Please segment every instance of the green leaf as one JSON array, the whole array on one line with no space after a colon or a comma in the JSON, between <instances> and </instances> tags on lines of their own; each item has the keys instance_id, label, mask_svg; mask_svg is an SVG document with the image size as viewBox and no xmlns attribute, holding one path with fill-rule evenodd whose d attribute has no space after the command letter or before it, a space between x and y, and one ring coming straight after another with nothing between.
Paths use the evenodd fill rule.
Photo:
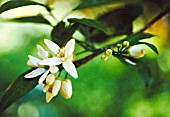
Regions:
<instances>
[{"instance_id":1,"label":"green leaf","mask_svg":"<svg viewBox=\"0 0 170 117\"><path fill-rule=\"evenodd\" d=\"M137 70L139 74L139 75L144 82L145 83L145 87L148 88L150 84L152 78L151 74L151 70L149 66L147 65L149 64L143 61L139 61L135 67Z\"/></svg>"},{"instance_id":2,"label":"green leaf","mask_svg":"<svg viewBox=\"0 0 170 117\"><path fill-rule=\"evenodd\" d=\"M65 45L72 37L72 36L77 28L78 26L76 23L70 26L66 27L64 22L61 21L61 22L56 25L53 29L51 33L51 37L53 41L59 45L60 47L65 46Z\"/></svg>"},{"instance_id":3,"label":"green leaf","mask_svg":"<svg viewBox=\"0 0 170 117\"><path fill-rule=\"evenodd\" d=\"M95 20L83 18L84 19L71 18L73 19L68 19L69 22L74 23L78 23L91 27L95 28L104 32L105 33L107 33L108 32L106 27L100 22Z\"/></svg>"},{"instance_id":4,"label":"green leaf","mask_svg":"<svg viewBox=\"0 0 170 117\"><path fill-rule=\"evenodd\" d=\"M112 30L111 29L112 33L121 34L132 34L132 23L138 16L142 14L143 10L142 6L139 4L127 4L127 5L119 7L108 12L104 14L103 14L96 19L100 21L105 25L105 26L114 28L114 30ZM113 32L114 31L116 32Z\"/></svg>"},{"instance_id":5,"label":"green leaf","mask_svg":"<svg viewBox=\"0 0 170 117\"><path fill-rule=\"evenodd\" d=\"M92 34L91 38L96 42L103 42L110 38L110 39L114 39L110 37L113 37L125 34L128 35L129 35L133 34L132 29L132 24L135 19L143 13L143 9L141 5L139 4L127 4L127 5L116 8L117 9L110 10L107 12L101 15L96 19L101 22L108 28L109 32L107 35L102 32L98 32L94 34L92 32Z\"/></svg>"},{"instance_id":6,"label":"green leaf","mask_svg":"<svg viewBox=\"0 0 170 117\"><path fill-rule=\"evenodd\" d=\"M25 75L33 70L33 69L27 71L21 75L12 83L11 83L4 93L4 94L0 102L0 114L3 111L9 106L17 100L26 94L34 88L38 83L38 77L29 79L24 78Z\"/></svg>"},{"instance_id":7,"label":"green leaf","mask_svg":"<svg viewBox=\"0 0 170 117\"><path fill-rule=\"evenodd\" d=\"M3 4L0 8L0 13L2 13L8 10L9 10L20 7L24 6L33 5L39 5L44 6L49 12L50 10L51 9L47 6L43 4L35 2L35 1L21 0L16 0L14 1L9 1Z\"/></svg>"},{"instance_id":8,"label":"green leaf","mask_svg":"<svg viewBox=\"0 0 170 117\"><path fill-rule=\"evenodd\" d=\"M127 41L129 41L131 46L136 44L141 40L145 39L149 39L154 36L154 35L147 33L138 33L131 35L124 39Z\"/></svg>"},{"instance_id":9,"label":"green leaf","mask_svg":"<svg viewBox=\"0 0 170 117\"><path fill-rule=\"evenodd\" d=\"M137 72L142 80L143 80L144 83L146 88L148 88L150 84L152 78L151 74L151 70L147 63L145 61L133 58L128 56L121 55L117 55L114 57L116 57L123 63L127 65L130 65L131 67L132 68L136 70L137 70Z\"/></svg>"},{"instance_id":10,"label":"green leaf","mask_svg":"<svg viewBox=\"0 0 170 117\"><path fill-rule=\"evenodd\" d=\"M50 24L50 22L42 17L43 16L29 16L31 17L26 17L18 18L10 20L8 21L18 22L31 23L39 23L46 24Z\"/></svg>"},{"instance_id":11,"label":"green leaf","mask_svg":"<svg viewBox=\"0 0 170 117\"><path fill-rule=\"evenodd\" d=\"M95 7L96 6L108 4L122 2L131 1L133 0L83 0L78 4L80 5L76 6L77 7L73 9L75 10L82 9L82 8Z\"/></svg>"},{"instance_id":12,"label":"green leaf","mask_svg":"<svg viewBox=\"0 0 170 117\"><path fill-rule=\"evenodd\" d=\"M159 53L156 47L152 44L145 42L140 42L137 44L144 44L151 48L156 54L160 54Z\"/></svg>"}]
</instances>

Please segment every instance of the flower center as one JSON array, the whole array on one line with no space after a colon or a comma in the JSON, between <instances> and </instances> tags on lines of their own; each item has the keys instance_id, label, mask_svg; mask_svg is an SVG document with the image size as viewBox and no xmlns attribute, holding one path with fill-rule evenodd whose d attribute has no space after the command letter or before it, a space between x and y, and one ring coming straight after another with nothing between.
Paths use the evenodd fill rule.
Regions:
<instances>
[{"instance_id":1,"label":"flower center","mask_svg":"<svg viewBox=\"0 0 170 117\"><path fill-rule=\"evenodd\" d=\"M63 61L66 59L66 53L65 48L60 48L57 54L55 55Z\"/></svg>"}]
</instances>

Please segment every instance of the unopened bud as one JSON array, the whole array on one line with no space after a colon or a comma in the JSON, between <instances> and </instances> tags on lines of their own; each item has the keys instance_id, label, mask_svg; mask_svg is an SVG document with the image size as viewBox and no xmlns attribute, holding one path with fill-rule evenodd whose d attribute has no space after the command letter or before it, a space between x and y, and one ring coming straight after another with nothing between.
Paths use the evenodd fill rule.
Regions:
<instances>
[{"instance_id":1,"label":"unopened bud","mask_svg":"<svg viewBox=\"0 0 170 117\"><path fill-rule=\"evenodd\" d=\"M50 85L45 84L43 88L43 92L45 92L46 93L50 87Z\"/></svg>"},{"instance_id":2,"label":"unopened bud","mask_svg":"<svg viewBox=\"0 0 170 117\"><path fill-rule=\"evenodd\" d=\"M117 44L117 47L120 48L121 46L121 44Z\"/></svg>"},{"instance_id":3,"label":"unopened bud","mask_svg":"<svg viewBox=\"0 0 170 117\"><path fill-rule=\"evenodd\" d=\"M113 55L112 54L112 50L111 49L107 49L105 53L107 56Z\"/></svg>"},{"instance_id":4,"label":"unopened bud","mask_svg":"<svg viewBox=\"0 0 170 117\"><path fill-rule=\"evenodd\" d=\"M129 47L129 42L128 41L124 41L123 44L124 47L127 48Z\"/></svg>"},{"instance_id":5,"label":"unopened bud","mask_svg":"<svg viewBox=\"0 0 170 117\"><path fill-rule=\"evenodd\" d=\"M53 84L53 83L55 80L55 76L53 74L49 74L46 79L46 84L50 84L49 85Z\"/></svg>"},{"instance_id":6,"label":"unopened bud","mask_svg":"<svg viewBox=\"0 0 170 117\"><path fill-rule=\"evenodd\" d=\"M129 51L130 55L135 58L140 58L144 56L145 52L143 48L137 45L133 46L129 49Z\"/></svg>"},{"instance_id":7,"label":"unopened bud","mask_svg":"<svg viewBox=\"0 0 170 117\"><path fill-rule=\"evenodd\" d=\"M61 85L60 92L63 97L67 99L69 99L72 95L72 84L70 80L69 79L65 79L62 83Z\"/></svg>"},{"instance_id":8,"label":"unopened bud","mask_svg":"<svg viewBox=\"0 0 170 117\"><path fill-rule=\"evenodd\" d=\"M62 80L61 78L57 78L54 82L53 84L52 95L55 96L57 95L60 89Z\"/></svg>"},{"instance_id":9,"label":"unopened bud","mask_svg":"<svg viewBox=\"0 0 170 117\"><path fill-rule=\"evenodd\" d=\"M104 55L103 54L101 58L104 62L105 61L108 59L108 56Z\"/></svg>"},{"instance_id":10,"label":"unopened bud","mask_svg":"<svg viewBox=\"0 0 170 117\"><path fill-rule=\"evenodd\" d=\"M46 92L46 103L49 103L50 101L53 97L52 93L50 92Z\"/></svg>"}]
</instances>

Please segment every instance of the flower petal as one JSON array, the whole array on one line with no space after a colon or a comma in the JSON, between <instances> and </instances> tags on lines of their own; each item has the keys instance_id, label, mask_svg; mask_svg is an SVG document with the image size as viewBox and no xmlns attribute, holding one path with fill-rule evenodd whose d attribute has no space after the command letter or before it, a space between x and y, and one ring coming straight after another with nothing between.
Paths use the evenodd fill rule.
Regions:
<instances>
[{"instance_id":1,"label":"flower petal","mask_svg":"<svg viewBox=\"0 0 170 117\"><path fill-rule=\"evenodd\" d=\"M50 67L50 72L54 74L60 69L54 65L53 65L51 66Z\"/></svg>"},{"instance_id":2,"label":"flower petal","mask_svg":"<svg viewBox=\"0 0 170 117\"><path fill-rule=\"evenodd\" d=\"M38 82L39 84L43 83L49 72L49 70L47 70L40 78Z\"/></svg>"},{"instance_id":3,"label":"flower petal","mask_svg":"<svg viewBox=\"0 0 170 117\"><path fill-rule=\"evenodd\" d=\"M38 53L39 57L41 57L43 59L47 59L48 57L48 52L43 49L40 45L37 45Z\"/></svg>"},{"instance_id":4,"label":"flower petal","mask_svg":"<svg viewBox=\"0 0 170 117\"><path fill-rule=\"evenodd\" d=\"M51 58L49 58L41 61L39 64L44 65L49 65L49 66L53 65L57 65L61 64L61 60L59 58L55 57Z\"/></svg>"},{"instance_id":5,"label":"flower petal","mask_svg":"<svg viewBox=\"0 0 170 117\"><path fill-rule=\"evenodd\" d=\"M45 69L43 68L38 68L29 73L24 76L26 78L33 78L38 76L45 72Z\"/></svg>"},{"instance_id":6,"label":"flower petal","mask_svg":"<svg viewBox=\"0 0 170 117\"><path fill-rule=\"evenodd\" d=\"M67 57L68 57L72 56L75 46L75 41L76 40L72 39L66 44L65 48Z\"/></svg>"},{"instance_id":7,"label":"flower petal","mask_svg":"<svg viewBox=\"0 0 170 117\"><path fill-rule=\"evenodd\" d=\"M37 67L38 66L34 66L31 61L32 60L28 60L27 63L27 65L33 68Z\"/></svg>"},{"instance_id":8,"label":"flower petal","mask_svg":"<svg viewBox=\"0 0 170 117\"><path fill-rule=\"evenodd\" d=\"M60 47L55 43L47 39L45 39L44 42L47 46L54 54L58 53L58 51Z\"/></svg>"},{"instance_id":9,"label":"flower petal","mask_svg":"<svg viewBox=\"0 0 170 117\"><path fill-rule=\"evenodd\" d=\"M77 71L75 65L71 62L73 61L67 60L63 62L63 66L66 71L72 76L75 78L79 78L78 77Z\"/></svg>"},{"instance_id":10,"label":"flower petal","mask_svg":"<svg viewBox=\"0 0 170 117\"><path fill-rule=\"evenodd\" d=\"M55 80L55 83L54 81L52 92L53 96L56 96L58 93L60 89L61 85L61 80L62 82L61 78L57 78L59 79Z\"/></svg>"},{"instance_id":11,"label":"flower petal","mask_svg":"<svg viewBox=\"0 0 170 117\"><path fill-rule=\"evenodd\" d=\"M136 63L128 59L125 59L126 62L132 65L136 65Z\"/></svg>"},{"instance_id":12,"label":"flower petal","mask_svg":"<svg viewBox=\"0 0 170 117\"><path fill-rule=\"evenodd\" d=\"M38 67L38 64L41 60L37 58L30 55L28 55L29 59L29 64L27 63L29 65L33 64L31 65L34 65L29 67Z\"/></svg>"}]
</instances>

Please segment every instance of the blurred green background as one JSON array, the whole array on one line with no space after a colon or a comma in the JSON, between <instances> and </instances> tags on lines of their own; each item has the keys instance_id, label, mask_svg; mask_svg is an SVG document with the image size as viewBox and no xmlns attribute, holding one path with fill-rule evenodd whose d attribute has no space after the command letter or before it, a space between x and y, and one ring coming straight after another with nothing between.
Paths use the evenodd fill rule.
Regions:
<instances>
[{"instance_id":1,"label":"blurred green background","mask_svg":"<svg viewBox=\"0 0 170 117\"><path fill-rule=\"evenodd\" d=\"M142 80L136 71L130 67L122 63L117 59L113 57L109 57L108 61L102 61L100 56L97 57L79 68L78 69L79 78L76 79L69 77L72 81L73 87L73 95L70 99L66 100L59 94L48 104L45 103L45 95L42 91L42 86L38 86L26 95L13 104L0 115L3 117L170 117L170 63L169 24L170 22L169 17L166 17L156 23L146 31L159 36L152 39L149 41L157 46L160 54L158 56L148 48L146 48L146 55L144 58L152 69L152 79L150 87L147 90ZM39 44L46 48L45 44L43 43L43 39L47 38L50 39L50 32L52 28L49 26L41 24L25 23L19 23L0 21L0 93L0 97L11 82L15 80L20 74L29 69L26 63L28 59L29 54L37 56L37 50L36 45ZM170 3L169 1L162 1L157 3L153 0L144 2L144 17L138 17L133 23L133 27L134 31L138 30L158 13L161 11L159 5L164 5ZM118 4L93 8L86 9L78 11L71 17L85 17L92 18L109 8L114 8L123 4L117 3ZM56 0L56 15L62 17L61 11L66 12L76 4L79 0L66 1L68 0ZM75 52L79 51L80 48L77 44ZM67 6L68 9L63 10L62 6ZM36 0L43 3L46 0ZM1 4L5 2L5 0L1 0Z\"/></svg>"}]
</instances>

